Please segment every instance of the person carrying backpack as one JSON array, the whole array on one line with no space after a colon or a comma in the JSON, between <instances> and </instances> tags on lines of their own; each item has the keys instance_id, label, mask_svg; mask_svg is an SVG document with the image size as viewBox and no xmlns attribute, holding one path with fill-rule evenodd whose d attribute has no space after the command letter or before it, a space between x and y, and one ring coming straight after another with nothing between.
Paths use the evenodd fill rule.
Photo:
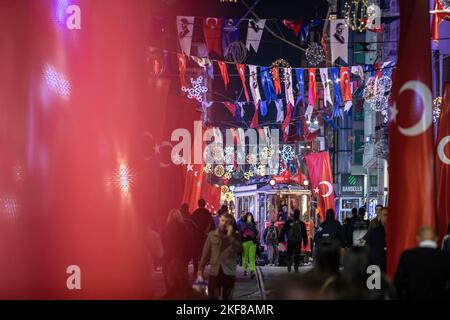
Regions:
<instances>
[{"instance_id":1,"label":"person carrying backpack","mask_svg":"<svg viewBox=\"0 0 450 320\"><path fill-rule=\"evenodd\" d=\"M298 209L294 209L293 219L288 219L283 226L281 234L281 242L287 237L287 264L288 272L291 272L292 264L294 261L294 271L297 272L300 264L301 247L302 243L306 247L308 243L308 239L307 235L306 226L304 222L300 218L300 212Z\"/></svg>"},{"instance_id":2,"label":"person carrying backpack","mask_svg":"<svg viewBox=\"0 0 450 320\"><path fill-rule=\"evenodd\" d=\"M264 241L267 246L269 263L269 267L271 265L273 266L278 265L278 243L279 233L275 225L274 221L271 221L271 222L270 226L265 229L263 236Z\"/></svg>"}]
</instances>

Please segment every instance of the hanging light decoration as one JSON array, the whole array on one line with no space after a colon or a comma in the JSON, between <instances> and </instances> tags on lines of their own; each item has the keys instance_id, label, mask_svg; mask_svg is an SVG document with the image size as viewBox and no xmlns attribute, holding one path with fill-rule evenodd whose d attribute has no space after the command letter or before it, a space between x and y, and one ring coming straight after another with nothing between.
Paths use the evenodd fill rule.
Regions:
<instances>
[{"instance_id":1,"label":"hanging light decoration","mask_svg":"<svg viewBox=\"0 0 450 320\"><path fill-rule=\"evenodd\" d=\"M230 61L234 62L235 63L242 63L246 60L248 51L247 50L246 46L243 42L239 41L235 41L230 43L226 49L225 53L225 57Z\"/></svg>"},{"instance_id":2,"label":"hanging light decoration","mask_svg":"<svg viewBox=\"0 0 450 320\"><path fill-rule=\"evenodd\" d=\"M367 10L369 6L368 0L347 0L344 6L344 18L346 25L350 27L354 31L360 32L364 31L368 27L367 23L369 18Z\"/></svg>"},{"instance_id":3,"label":"hanging light decoration","mask_svg":"<svg viewBox=\"0 0 450 320\"><path fill-rule=\"evenodd\" d=\"M289 81L289 75L285 74L284 72L284 68L290 68L290 64L285 60L281 58L276 60L271 64L270 69L277 68L279 68L280 72L280 81L282 82L286 82L288 79Z\"/></svg>"},{"instance_id":4,"label":"hanging light decoration","mask_svg":"<svg viewBox=\"0 0 450 320\"><path fill-rule=\"evenodd\" d=\"M289 161L291 161L295 156L295 152L294 148L290 145L283 145L282 149L279 151L281 159L286 163Z\"/></svg>"},{"instance_id":5,"label":"hanging light decoration","mask_svg":"<svg viewBox=\"0 0 450 320\"><path fill-rule=\"evenodd\" d=\"M444 10L450 10L450 0L439 0L439 1L442 6Z\"/></svg>"},{"instance_id":6,"label":"hanging light decoration","mask_svg":"<svg viewBox=\"0 0 450 320\"><path fill-rule=\"evenodd\" d=\"M438 97L433 100L433 122L436 123L437 123L440 117L442 100L442 97ZM450 1L449 2L450 4Z\"/></svg>"},{"instance_id":7,"label":"hanging light decoration","mask_svg":"<svg viewBox=\"0 0 450 320\"><path fill-rule=\"evenodd\" d=\"M392 88L392 83L391 79L387 76L382 76L380 77L374 76L367 79L365 87L363 93L363 97L365 101L374 111L378 111L380 112L387 109L388 107L389 96Z\"/></svg>"},{"instance_id":8,"label":"hanging light decoration","mask_svg":"<svg viewBox=\"0 0 450 320\"><path fill-rule=\"evenodd\" d=\"M190 99L194 99L201 103L203 101L203 97L206 92L208 92L208 87L203 85L203 76L199 76L199 77L195 79L193 78L190 79L192 86L191 88L183 86L182 85L181 90L186 93L187 93L187 97Z\"/></svg>"},{"instance_id":9,"label":"hanging light decoration","mask_svg":"<svg viewBox=\"0 0 450 320\"><path fill-rule=\"evenodd\" d=\"M325 57L325 54L323 49L322 46L315 42L310 44L306 50L305 56L307 61L309 65L314 66L316 66L323 62Z\"/></svg>"},{"instance_id":10,"label":"hanging light decoration","mask_svg":"<svg viewBox=\"0 0 450 320\"><path fill-rule=\"evenodd\" d=\"M218 177L222 177L225 173L225 167L224 169L223 165L216 165L214 169L214 174Z\"/></svg>"}]
</instances>

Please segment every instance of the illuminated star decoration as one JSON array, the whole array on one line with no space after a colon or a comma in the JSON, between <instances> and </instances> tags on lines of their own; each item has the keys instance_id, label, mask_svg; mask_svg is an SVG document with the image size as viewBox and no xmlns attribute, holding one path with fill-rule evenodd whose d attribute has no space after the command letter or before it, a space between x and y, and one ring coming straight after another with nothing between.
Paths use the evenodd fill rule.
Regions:
<instances>
[{"instance_id":1,"label":"illuminated star decoration","mask_svg":"<svg viewBox=\"0 0 450 320\"><path fill-rule=\"evenodd\" d=\"M183 86L182 86L181 90L186 93L187 93L187 97L190 99L194 99L201 103L203 101L203 97L206 92L208 92L208 88L207 87L203 85L203 76L199 76L199 77L195 79L193 78L190 79L192 86L191 88Z\"/></svg>"}]
</instances>

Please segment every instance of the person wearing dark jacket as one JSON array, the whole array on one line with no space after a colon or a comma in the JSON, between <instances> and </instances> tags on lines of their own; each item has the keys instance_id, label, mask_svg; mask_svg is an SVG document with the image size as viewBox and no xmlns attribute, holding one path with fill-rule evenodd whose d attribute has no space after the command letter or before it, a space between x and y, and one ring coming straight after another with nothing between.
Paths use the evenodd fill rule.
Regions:
<instances>
[{"instance_id":1,"label":"person wearing dark jacket","mask_svg":"<svg viewBox=\"0 0 450 320\"><path fill-rule=\"evenodd\" d=\"M394 279L394 283L397 290L398 297L401 299L416 300L424 300L449 299L450 269L450 258L438 248L436 234L433 228L423 227L418 230L417 236L418 248L408 250L403 253L400 258Z\"/></svg>"},{"instance_id":2,"label":"person wearing dark jacket","mask_svg":"<svg viewBox=\"0 0 450 320\"><path fill-rule=\"evenodd\" d=\"M232 223L232 216L227 213L221 215L218 228L210 232L204 246L197 276L199 281L203 280L204 269L209 262L210 266L208 288L208 293L211 299L217 300L221 297L224 300L231 300L233 297L233 292L235 281L237 265L236 259L238 254L242 251L242 245L239 239L239 234L235 232Z\"/></svg>"},{"instance_id":3,"label":"person wearing dark jacket","mask_svg":"<svg viewBox=\"0 0 450 320\"><path fill-rule=\"evenodd\" d=\"M244 275L247 276L247 271L248 265L250 268L251 279L255 277L256 256L257 248L259 244L259 237L257 228L252 213L247 213L245 217L245 223L241 223L239 232L241 237L243 247L242 260L242 266L244 271Z\"/></svg>"},{"instance_id":4,"label":"person wearing dark jacket","mask_svg":"<svg viewBox=\"0 0 450 320\"><path fill-rule=\"evenodd\" d=\"M308 239L306 227L305 223L300 219L300 212L298 209L294 209L293 217L286 220L282 228L280 236L280 242L284 242L287 237L287 264L288 272L291 272L292 264L294 259L294 271L298 272L299 267L300 263L301 249L302 241L305 248L308 243Z\"/></svg>"},{"instance_id":5,"label":"person wearing dark jacket","mask_svg":"<svg viewBox=\"0 0 450 320\"><path fill-rule=\"evenodd\" d=\"M199 260L201 256L204 244L208 235L210 231L214 230L215 227L211 212L209 212L205 207L207 202L203 199L199 199L198 204L199 208L194 211L192 215L192 221L196 224L197 228L196 234L193 239L195 249L193 254L193 258L194 274L197 274Z\"/></svg>"},{"instance_id":6,"label":"person wearing dark jacket","mask_svg":"<svg viewBox=\"0 0 450 320\"><path fill-rule=\"evenodd\" d=\"M381 212L380 219L380 225L371 230L368 236L367 243L370 250L371 259L373 264L378 265L383 272L387 271L386 270L386 253L387 249L386 240L386 233L385 229L387 221L388 213L388 208L383 208Z\"/></svg>"},{"instance_id":7,"label":"person wearing dark jacket","mask_svg":"<svg viewBox=\"0 0 450 320\"><path fill-rule=\"evenodd\" d=\"M339 246L344 247L345 242L344 241L343 231L340 222L335 219L335 213L333 209L328 209L326 213L325 221L321 223L314 237L316 244L323 239L330 239L338 242Z\"/></svg>"},{"instance_id":8,"label":"person wearing dark jacket","mask_svg":"<svg viewBox=\"0 0 450 320\"><path fill-rule=\"evenodd\" d=\"M174 209L169 212L169 213L166 225L161 235L164 255L163 256L163 271L166 288L166 292L170 294L177 291L188 278L188 271L187 267L188 263L187 259L189 254L187 250L179 250L179 244L189 242L189 238L188 231L180 210Z\"/></svg>"}]
</instances>

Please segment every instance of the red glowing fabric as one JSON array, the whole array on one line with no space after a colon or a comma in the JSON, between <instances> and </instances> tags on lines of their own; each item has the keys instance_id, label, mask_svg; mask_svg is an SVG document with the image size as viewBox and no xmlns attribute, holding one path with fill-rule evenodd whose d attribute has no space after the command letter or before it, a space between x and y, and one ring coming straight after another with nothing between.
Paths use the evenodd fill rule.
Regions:
<instances>
[{"instance_id":1,"label":"red glowing fabric","mask_svg":"<svg viewBox=\"0 0 450 320\"><path fill-rule=\"evenodd\" d=\"M309 89L308 102L311 106L315 107L316 103L316 96L317 98L316 89L316 69L314 68L309 68L308 71L309 85Z\"/></svg>"},{"instance_id":2,"label":"red glowing fabric","mask_svg":"<svg viewBox=\"0 0 450 320\"><path fill-rule=\"evenodd\" d=\"M283 24L288 28L292 30L297 37L298 37L300 30L302 26L302 21L300 20L295 20L293 21L289 20L283 20Z\"/></svg>"},{"instance_id":3,"label":"red glowing fabric","mask_svg":"<svg viewBox=\"0 0 450 320\"><path fill-rule=\"evenodd\" d=\"M222 55L222 49L221 45L222 41L221 34L221 19L212 17L208 17L203 19L203 29L205 40L206 45L209 53L213 53L219 57Z\"/></svg>"},{"instance_id":4,"label":"red glowing fabric","mask_svg":"<svg viewBox=\"0 0 450 320\"><path fill-rule=\"evenodd\" d=\"M435 42L439 40L439 26L440 24L443 20L450 21L450 14L448 13L433 13L432 20L432 29L431 34L432 32L432 38ZM435 10L443 10L442 4L441 4L439 0L435 0L434 9Z\"/></svg>"},{"instance_id":5,"label":"red glowing fabric","mask_svg":"<svg viewBox=\"0 0 450 320\"><path fill-rule=\"evenodd\" d=\"M202 198L207 202L208 208L211 212L216 211L220 203L220 188L212 185L208 183L206 174L204 171L204 160L199 164L195 164L191 167L186 167L184 190L182 202L188 204L190 212L193 212L198 206L197 201ZM192 146L192 154L194 154L194 149L195 143L200 143L202 146L202 151L204 147L204 143L202 139L204 131L201 127L199 130L195 130L191 133L194 143Z\"/></svg>"},{"instance_id":6,"label":"red glowing fabric","mask_svg":"<svg viewBox=\"0 0 450 320\"><path fill-rule=\"evenodd\" d=\"M400 255L405 250L416 246L416 233L418 228L422 226L435 226L435 208L434 151L432 117L431 68L431 57L428 1L416 0L400 0L400 33L398 57L398 68L395 75L393 93L394 105L391 114L391 120L389 134L390 139L389 178L389 213L387 229L387 266L389 275L394 276Z\"/></svg>"},{"instance_id":7,"label":"red glowing fabric","mask_svg":"<svg viewBox=\"0 0 450 320\"><path fill-rule=\"evenodd\" d=\"M243 86L246 99L247 103L250 101L248 90L246 85L245 72L245 65L243 64L236 64L236 67L238 72Z\"/></svg>"},{"instance_id":8,"label":"red glowing fabric","mask_svg":"<svg viewBox=\"0 0 450 320\"><path fill-rule=\"evenodd\" d=\"M328 151L322 151L324 152L314 153L305 156L306 164L308 169L311 185L312 193L317 199L322 221L323 221L326 210L331 209L335 210L334 194L333 179Z\"/></svg>"},{"instance_id":9,"label":"red glowing fabric","mask_svg":"<svg viewBox=\"0 0 450 320\"><path fill-rule=\"evenodd\" d=\"M183 195L185 166L162 167L161 156L170 157L170 133L176 128L191 128L193 120L200 117L193 102L176 94L168 95L172 80L157 78L148 83L149 70L145 57L149 39L157 41L162 34L150 32L149 24L156 1L112 1L106 5L95 1L76 1L81 8L81 29L68 30L65 21L71 14L65 15L64 1L25 1L20 3L0 1L0 102L0 240L0 299L146 299L161 296L161 286L151 279L157 258L153 257L156 237L149 237L148 227L158 230L166 220L169 208L178 208ZM70 290L67 285L71 273L65 273L70 265L80 266L81 290ZM55 15L56 7L64 16L60 22ZM117 43L127 43L117 51ZM9 46L4 47L4 38Z\"/></svg>"},{"instance_id":10,"label":"red glowing fabric","mask_svg":"<svg viewBox=\"0 0 450 320\"><path fill-rule=\"evenodd\" d=\"M258 127L259 119L259 108L260 102L254 102L254 115L253 115L250 127L252 128L256 128Z\"/></svg>"},{"instance_id":11,"label":"red glowing fabric","mask_svg":"<svg viewBox=\"0 0 450 320\"><path fill-rule=\"evenodd\" d=\"M437 138L436 166L437 192L437 230L440 240L444 236L447 231L447 227L450 220L450 141L450 83L446 83L444 89L443 101L442 101Z\"/></svg>"},{"instance_id":12,"label":"red glowing fabric","mask_svg":"<svg viewBox=\"0 0 450 320\"><path fill-rule=\"evenodd\" d=\"M217 61L221 74L225 87L229 84L229 75L228 75L226 63L225 63L222 61Z\"/></svg>"},{"instance_id":13,"label":"red glowing fabric","mask_svg":"<svg viewBox=\"0 0 450 320\"><path fill-rule=\"evenodd\" d=\"M228 109L233 116L233 118L235 117L236 113L236 105L234 103L228 102L224 102L225 107Z\"/></svg>"},{"instance_id":14,"label":"red glowing fabric","mask_svg":"<svg viewBox=\"0 0 450 320\"><path fill-rule=\"evenodd\" d=\"M291 121L293 110L293 106L289 103L288 102L287 109L287 113L281 127L283 135L283 140L286 141L287 141L289 132L289 126Z\"/></svg>"},{"instance_id":15,"label":"red glowing fabric","mask_svg":"<svg viewBox=\"0 0 450 320\"><path fill-rule=\"evenodd\" d=\"M281 94L281 85L279 73L279 69L276 67L272 68L271 67L271 72L275 89L276 94Z\"/></svg>"},{"instance_id":16,"label":"red glowing fabric","mask_svg":"<svg viewBox=\"0 0 450 320\"><path fill-rule=\"evenodd\" d=\"M187 62L186 56L182 53L178 53L177 56L178 56L179 72L180 82L181 86L186 86L185 74L186 72L186 60Z\"/></svg>"},{"instance_id":17,"label":"red glowing fabric","mask_svg":"<svg viewBox=\"0 0 450 320\"><path fill-rule=\"evenodd\" d=\"M340 70L340 81L341 93L343 98L343 102L352 101L352 96L350 84L350 72L349 67L341 67Z\"/></svg>"}]
</instances>

